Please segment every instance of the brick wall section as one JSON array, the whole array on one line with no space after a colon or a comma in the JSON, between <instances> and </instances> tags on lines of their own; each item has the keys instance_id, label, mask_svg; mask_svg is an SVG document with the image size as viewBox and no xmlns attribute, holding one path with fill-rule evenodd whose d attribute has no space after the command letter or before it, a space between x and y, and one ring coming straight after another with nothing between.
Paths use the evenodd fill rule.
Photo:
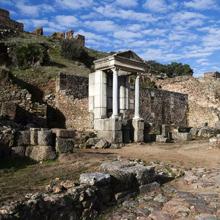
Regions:
<instances>
[{"instance_id":1,"label":"brick wall section","mask_svg":"<svg viewBox=\"0 0 220 220\"><path fill-rule=\"evenodd\" d=\"M188 99L188 96L180 93L171 92L163 90L153 89L146 89L142 88L140 92L140 102L141 110L140 108L141 117L144 118L145 122L150 123L152 123L154 128L158 130L162 124L172 124L177 127L180 126L187 126Z\"/></svg>"},{"instance_id":2,"label":"brick wall section","mask_svg":"<svg viewBox=\"0 0 220 220\"><path fill-rule=\"evenodd\" d=\"M10 15L8 11L3 9L0 9L0 28L3 28L10 29L18 31L23 32L24 26L23 28L23 24L15 21L11 19L10 20Z\"/></svg>"},{"instance_id":3,"label":"brick wall section","mask_svg":"<svg viewBox=\"0 0 220 220\"><path fill-rule=\"evenodd\" d=\"M82 130L89 129L91 126L91 120L90 115L88 111L88 78L62 73L61 72L57 78L56 91L56 107L64 116L66 121L65 123L67 128L73 128L78 130Z\"/></svg>"}]
</instances>

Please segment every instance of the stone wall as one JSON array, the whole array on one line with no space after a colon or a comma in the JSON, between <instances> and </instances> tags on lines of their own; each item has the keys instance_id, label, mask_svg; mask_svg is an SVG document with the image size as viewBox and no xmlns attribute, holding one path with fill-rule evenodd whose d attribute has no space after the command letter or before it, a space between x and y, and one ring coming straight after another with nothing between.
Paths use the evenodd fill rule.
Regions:
<instances>
[{"instance_id":1,"label":"stone wall","mask_svg":"<svg viewBox=\"0 0 220 220\"><path fill-rule=\"evenodd\" d=\"M157 130L159 129L162 124L172 124L176 127L183 126L183 127L187 126L187 122L188 100L188 96L184 94L155 89L146 89L142 88L140 92L141 98L140 97L140 102L141 110L140 108L141 117L148 123L152 123L153 127Z\"/></svg>"},{"instance_id":2,"label":"stone wall","mask_svg":"<svg viewBox=\"0 0 220 220\"><path fill-rule=\"evenodd\" d=\"M213 78L197 78L186 76L181 77L177 77L169 79L163 80L157 80L155 83L163 89L175 92L183 93L188 95L188 112L187 116L188 120L188 127L202 127L207 122L209 126L214 127L220 120L220 92L220 81Z\"/></svg>"},{"instance_id":3,"label":"stone wall","mask_svg":"<svg viewBox=\"0 0 220 220\"><path fill-rule=\"evenodd\" d=\"M47 106L43 104L32 102L32 95L25 89L23 89L16 84L8 73L4 71L0 72L0 116L3 116L15 121L24 125L31 123L37 126L44 127L47 125Z\"/></svg>"},{"instance_id":4,"label":"stone wall","mask_svg":"<svg viewBox=\"0 0 220 220\"><path fill-rule=\"evenodd\" d=\"M0 10L0 28L10 29L18 31L23 32L23 28L24 28L22 23L17 22L11 19L10 18L10 14L7 10L1 9Z\"/></svg>"},{"instance_id":5,"label":"stone wall","mask_svg":"<svg viewBox=\"0 0 220 220\"><path fill-rule=\"evenodd\" d=\"M90 128L91 121L90 116L88 110L88 78L62 73L61 72L57 78L56 91L56 108L64 115L65 119L65 124L67 128L74 128L78 130L82 130Z\"/></svg>"}]
</instances>

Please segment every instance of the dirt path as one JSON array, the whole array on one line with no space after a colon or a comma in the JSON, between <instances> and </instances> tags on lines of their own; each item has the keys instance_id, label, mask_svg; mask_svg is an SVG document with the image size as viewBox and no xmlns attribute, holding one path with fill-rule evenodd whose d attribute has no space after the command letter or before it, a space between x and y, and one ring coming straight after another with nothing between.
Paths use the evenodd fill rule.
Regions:
<instances>
[{"instance_id":1,"label":"dirt path","mask_svg":"<svg viewBox=\"0 0 220 220\"><path fill-rule=\"evenodd\" d=\"M126 158L137 159L141 159L147 162L157 160L166 162L171 163L175 165L182 166L187 168L194 167L204 167L211 168L220 167L220 149L210 148L208 141L193 141L184 143L162 144L158 144L158 143L138 145L131 144L126 146L121 149L117 150L106 150L101 152L117 153L116 154Z\"/></svg>"}]
</instances>

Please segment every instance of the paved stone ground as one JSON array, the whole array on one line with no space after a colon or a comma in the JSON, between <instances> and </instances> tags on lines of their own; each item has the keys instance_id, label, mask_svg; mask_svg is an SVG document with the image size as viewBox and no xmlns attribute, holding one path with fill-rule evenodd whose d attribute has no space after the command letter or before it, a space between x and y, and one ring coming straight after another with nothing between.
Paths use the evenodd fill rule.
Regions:
<instances>
[{"instance_id":1,"label":"paved stone ground","mask_svg":"<svg viewBox=\"0 0 220 220\"><path fill-rule=\"evenodd\" d=\"M139 195L137 198L131 198L125 201L118 207L106 214L102 219L123 220L135 220L133 219L142 220L181 220L185 219L206 220L220 220L220 168L216 169L194 168L194 169L185 171L185 176L174 181L163 185L163 187L156 187L153 191Z\"/></svg>"}]
</instances>

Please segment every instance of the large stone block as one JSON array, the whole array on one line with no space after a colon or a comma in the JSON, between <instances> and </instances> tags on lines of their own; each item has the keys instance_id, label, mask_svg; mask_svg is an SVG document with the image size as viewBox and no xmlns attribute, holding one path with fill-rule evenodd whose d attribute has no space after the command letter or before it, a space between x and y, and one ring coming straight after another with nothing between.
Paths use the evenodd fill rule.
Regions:
<instances>
[{"instance_id":1,"label":"large stone block","mask_svg":"<svg viewBox=\"0 0 220 220\"><path fill-rule=\"evenodd\" d=\"M161 135L165 137L168 137L170 130L170 126L165 124L164 123L161 127Z\"/></svg>"},{"instance_id":2,"label":"large stone block","mask_svg":"<svg viewBox=\"0 0 220 220\"><path fill-rule=\"evenodd\" d=\"M24 146L19 146L15 147L12 147L11 151L12 149L12 155L17 156L24 157L25 155L26 147Z\"/></svg>"},{"instance_id":3,"label":"large stone block","mask_svg":"<svg viewBox=\"0 0 220 220\"><path fill-rule=\"evenodd\" d=\"M105 185L110 184L111 180L111 176L108 174L101 173L97 172L93 173L84 173L80 175L80 184L84 184L91 185L101 186Z\"/></svg>"},{"instance_id":4,"label":"large stone block","mask_svg":"<svg viewBox=\"0 0 220 220\"><path fill-rule=\"evenodd\" d=\"M144 140L144 120L140 118L141 119L133 119L132 122L134 130L134 142L143 142Z\"/></svg>"},{"instance_id":5,"label":"large stone block","mask_svg":"<svg viewBox=\"0 0 220 220\"><path fill-rule=\"evenodd\" d=\"M173 132L172 134L172 138L176 140L183 141L188 141L192 140L192 136L191 133L185 132Z\"/></svg>"},{"instance_id":6,"label":"large stone block","mask_svg":"<svg viewBox=\"0 0 220 220\"><path fill-rule=\"evenodd\" d=\"M163 136L164 135L156 135L156 142L163 143L168 143L168 138Z\"/></svg>"},{"instance_id":7,"label":"large stone block","mask_svg":"<svg viewBox=\"0 0 220 220\"><path fill-rule=\"evenodd\" d=\"M53 134L51 130L41 130L39 131L38 132L38 144L42 146L51 146L54 144L54 140L55 136L54 138Z\"/></svg>"},{"instance_id":8,"label":"large stone block","mask_svg":"<svg viewBox=\"0 0 220 220\"><path fill-rule=\"evenodd\" d=\"M71 129L52 129L52 132L56 134L56 137L65 138L74 138L76 134L75 135L75 130Z\"/></svg>"},{"instance_id":9,"label":"large stone block","mask_svg":"<svg viewBox=\"0 0 220 220\"><path fill-rule=\"evenodd\" d=\"M26 146L30 145L30 131L28 130L23 131L18 132L17 136L16 134L16 145L19 146Z\"/></svg>"},{"instance_id":10,"label":"large stone block","mask_svg":"<svg viewBox=\"0 0 220 220\"><path fill-rule=\"evenodd\" d=\"M49 146L35 146L31 147L27 147L25 154L28 157L34 160L39 161L48 160L52 160L56 158L56 153L53 147Z\"/></svg>"},{"instance_id":11,"label":"large stone block","mask_svg":"<svg viewBox=\"0 0 220 220\"><path fill-rule=\"evenodd\" d=\"M98 131L100 130L103 131L112 131L116 130L118 131L122 129L122 124L121 120L116 118L117 119L113 118L110 118L106 119L95 119L94 122L94 129Z\"/></svg>"},{"instance_id":12,"label":"large stone block","mask_svg":"<svg viewBox=\"0 0 220 220\"><path fill-rule=\"evenodd\" d=\"M141 165L134 162L126 161L115 161L113 162L105 162L101 164L100 169L101 171L109 173L113 178L113 184L114 191L122 191L129 190L133 188L135 188L141 185L147 184L153 181L153 180L155 176L155 172L154 167Z\"/></svg>"},{"instance_id":13,"label":"large stone block","mask_svg":"<svg viewBox=\"0 0 220 220\"><path fill-rule=\"evenodd\" d=\"M30 144L34 146L37 145L38 145L38 131L41 129L37 128L30 128Z\"/></svg>"},{"instance_id":14,"label":"large stone block","mask_svg":"<svg viewBox=\"0 0 220 220\"><path fill-rule=\"evenodd\" d=\"M56 140L56 151L59 153L69 153L73 152L74 144L74 139L70 138L65 138L57 137Z\"/></svg>"},{"instance_id":15,"label":"large stone block","mask_svg":"<svg viewBox=\"0 0 220 220\"><path fill-rule=\"evenodd\" d=\"M94 108L93 112L94 110L94 118L97 119L101 119L106 118L107 110L106 112L106 107L102 108Z\"/></svg>"},{"instance_id":16,"label":"large stone block","mask_svg":"<svg viewBox=\"0 0 220 220\"><path fill-rule=\"evenodd\" d=\"M107 140L108 142L113 143L122 143L122 131L103 131L99 130L101 131L97 131L97 134L98 138L103 138Z\"/></svg>"},{"instance_id":17,"label":"large stone block","mask_svg":"<svg viewBox=\"0 0 220 220\"><path fill-rule=\"evenodd\" d=\"M144 130L144 120L140 118L141 119L136 118L138 119L134 119L132 120L132 124L134 128L135 129L140 130Z\"/></svg>"}]
</instances>

